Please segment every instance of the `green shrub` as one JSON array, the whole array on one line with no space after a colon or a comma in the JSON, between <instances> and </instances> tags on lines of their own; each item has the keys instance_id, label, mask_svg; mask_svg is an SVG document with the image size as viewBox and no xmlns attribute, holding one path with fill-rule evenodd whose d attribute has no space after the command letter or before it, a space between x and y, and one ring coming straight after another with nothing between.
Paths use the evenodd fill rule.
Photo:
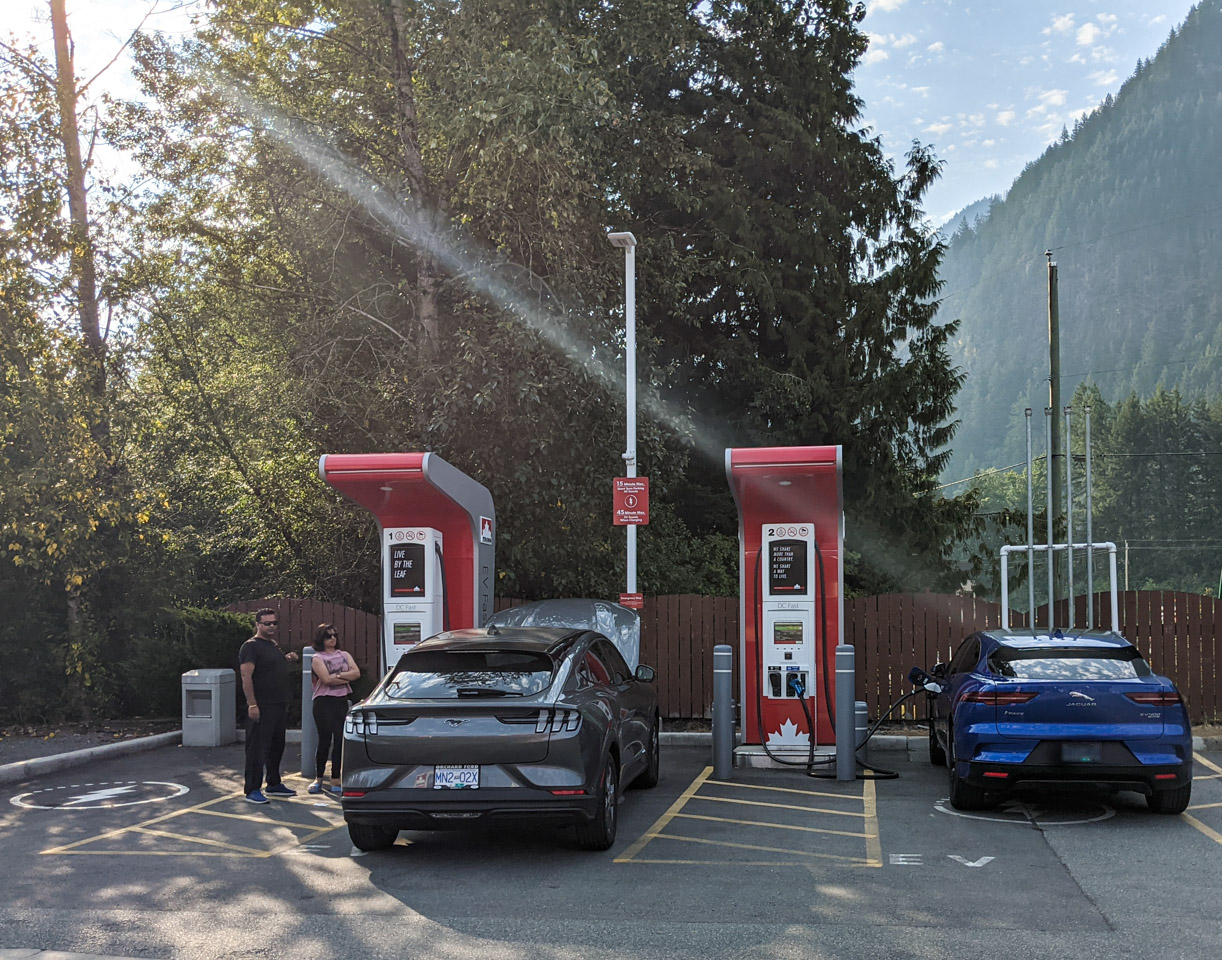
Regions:
<instances>
[{"instance_id":1,"label":"green shrub","mask_svg":"<svg viewBox=\"0 0 1222 960\"><path fill-rule=\"evenodd\" d=\"M118 678L120 707L125 715L179 716L181 709L181 675L191 669L218 668L238 669L238 652L242 643L254 634L253 616L193 608L163 609L147 629L148 633L130 638L128 655L121 660ZM239 681L237 699L242 700Z\"/></svg>"}]
</instances>

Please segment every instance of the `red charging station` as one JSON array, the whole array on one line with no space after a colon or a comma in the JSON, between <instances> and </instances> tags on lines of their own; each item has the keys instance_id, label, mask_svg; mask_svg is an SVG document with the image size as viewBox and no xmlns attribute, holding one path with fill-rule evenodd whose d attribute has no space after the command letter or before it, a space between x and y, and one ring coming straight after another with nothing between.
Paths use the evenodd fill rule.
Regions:
<instances>
[{"instance_id":1,"label":"red charging station","mask_svg":"<svg viewBox=\"0 0 1222 960\"><path fill-rule=\"evenodd\" d=\"M495 565L495 514L491 495L486 488L433 453L386 453L378 454L331 454L320 457L318 474L326 482L375 515L380 527L383 597L383 670L393 666L399 655L419 641L444 630L482 626L492 614Z\"/></svg>"},{"instance_id":2,"label":"red charging station","mask_svg":"<svg viewBox=\"0 0 1222 960\"><path fill-rule=\"evenodd\" d=\"M810 749L809 727L800 701L804 699L815 726L815 744L835 744L835 733L824 701L835 697L834 650L843 640L843 508L841 446L730 448L725 453L726 474L739 512L740 574L739 697L745 744L765 744L774 755L805 756Z\"/></svg>"}]
</instances>

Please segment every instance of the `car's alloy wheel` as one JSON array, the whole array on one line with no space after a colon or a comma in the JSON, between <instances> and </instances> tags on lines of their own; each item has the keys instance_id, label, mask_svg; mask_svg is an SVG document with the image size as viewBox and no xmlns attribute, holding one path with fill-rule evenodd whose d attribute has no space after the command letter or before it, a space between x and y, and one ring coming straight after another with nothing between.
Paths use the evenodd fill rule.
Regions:
<instances>
[{"instance_id":1,"label":"car's alloy wheel","mask_svg":"<svg viewBox=\"0 0 1222 960\"><path fill-rule=\"evenodd\" d=\"M1187 783L1169 790L1155 791L1147 797L1148 808L1153 812L1161 814L1181 814L1188 806L1190 801L1192 782Z\"/></svg>"},{"instance_id":2,"label":"car's alloy wheel","mask_svg":"<svg viewBox=\"0 0 1222 960\"><path fill-rule=\"evenodd\" d=\"M605 760L601 781L598 812L592 821L577 825L576 829L577 843L583 849L604 851L613 845L617 829L617 793L618 785L617 764L613 755L608 755Z\"/></svg>"},{"instance_id":3,"label":"car's alloy wheel","mask_svg":"<svg viewBox=\"0 0 1222 960\"><path fill-rule=\"evenodd\" d=\"M366 852L386 849L393 845L398 836L399 831L395 828L378 825L362 824L349 822L347 826L351 841L355 847Z\"/></svg>"},{"instance_id":4,"label":"car's alloy wheel","mask_svg":"<svg viewBox=\"0 0 1222 960\"><path fill-rule=\"evenodd\" d=\"M932 766L941 766L945 765L947 761L946 754L937 739L933 718L931 717L928 722L929 750L929 760Z\"/></svg>"},{"instance_id":5,"label":"car's alloy wheel","mask_svg":"<svg viewBox=\"0 0 1222 960\"><path fill-rule=\"evenodd\" d=\"M655 717L650 736L649 756L646 769L640 774L633 786L644 788L652 788L658 784L660 776L660 718Z\"/></svg>"},{"instance_id":6,"label":"car's alloy wheel","mask_svg":"<svg viewBox=\"0 0 1222 960\"><path fill-rule=\"evenodd\" d=\"M980 788L966 783L958 774L954 732L953 727L948 727L949 800L953 808L960 810L978 810L989 806L991 802L989 794Z\"/></svg>"}]
</instances>

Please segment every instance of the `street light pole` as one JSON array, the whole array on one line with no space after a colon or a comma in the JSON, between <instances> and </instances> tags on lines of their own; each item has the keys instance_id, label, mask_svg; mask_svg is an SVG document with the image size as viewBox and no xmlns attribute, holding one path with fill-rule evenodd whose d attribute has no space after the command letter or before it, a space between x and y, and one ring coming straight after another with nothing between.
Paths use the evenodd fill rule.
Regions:
<instances>
[{"instance_id":1,"label":"street light pole","mask_svg":"<svg viewBox=\"0 0 1222 960\"><path fill-rule=\"evenodd\" d=\"M636 448L636 342L635 319L635 255L636 239L631 232L614 232L607 235L609 242L614 246L623 248L625 253L625 341L626 363L626 447L623 457L626 467L626 477L633 478L637 476ZM637 593L637 524L627 524L627 594Z\"/></svg>"}]
</instances>

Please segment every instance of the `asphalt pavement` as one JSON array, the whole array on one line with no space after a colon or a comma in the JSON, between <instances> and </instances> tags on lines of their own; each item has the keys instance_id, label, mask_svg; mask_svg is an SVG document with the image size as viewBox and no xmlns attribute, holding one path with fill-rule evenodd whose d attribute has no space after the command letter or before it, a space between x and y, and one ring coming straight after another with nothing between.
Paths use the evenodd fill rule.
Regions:
<instances>
[{"instance_id":1,"label":"asphalt pavement","mask_svg":"<svg viewBox=\"0 0 1222 960\"><path fill-rule=\"evenodd\" d=\"M6 786L0 831L7 880L0 921L0 957L70 960L69 955L174 958L515 958L959 958L1215 956L1222 952L1222 932L1210 906L1222 895L1222 752L1200 751L1192 806L1184 817L1154 816L1137 794L1032 795L968 817L947 807L945 773L904 748L872 752L872 761L900 776L842 783L808 777L803 770L737 769L727 782L712 778L708 745L666 744L659 787L624 794L617 842L606 854L578 851L569 830L523 827L404 833L389 851L363 854L351 847L336 801L306 794L260 807L241 796L242 747L166 747L101 759ZM296 750L289 748L285 771L298 767Z\"/></svg>"}]
</instances>

